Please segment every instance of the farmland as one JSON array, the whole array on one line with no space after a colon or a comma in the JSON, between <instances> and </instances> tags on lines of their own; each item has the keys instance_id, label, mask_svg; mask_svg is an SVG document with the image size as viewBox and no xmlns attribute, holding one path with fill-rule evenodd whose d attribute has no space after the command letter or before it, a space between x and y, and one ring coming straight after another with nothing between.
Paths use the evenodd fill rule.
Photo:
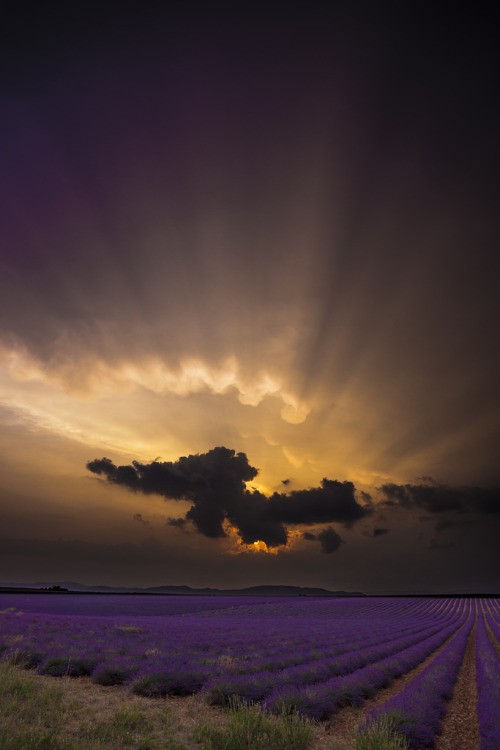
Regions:
<instances>
[{"instance_id":1,"label":"farmland","mask_svg":"<svg viewBox=\"0 0 500 750\"><path fill-rule=\"evenodd\" d=\"M165 700L195 695L215 712L232 704L257 704L266 716L298 715L316 723L333 744L349 718L357 733L369 734L389 722L412 750L430 747L459 747L443 744L457 732L457 721L450 722L456 687L463 683L470 699L472 689L471 738L460 747L494 750L500 749L500 603L499 599L431 598L278 598L162 596L105 596L58 594L4 594L0 596L0 654L3 662L47 676L84 679L98 690L119 686L131 696ZM470 677L464 678L466 661L470 666Z\"/></svg>"}]
</instances>

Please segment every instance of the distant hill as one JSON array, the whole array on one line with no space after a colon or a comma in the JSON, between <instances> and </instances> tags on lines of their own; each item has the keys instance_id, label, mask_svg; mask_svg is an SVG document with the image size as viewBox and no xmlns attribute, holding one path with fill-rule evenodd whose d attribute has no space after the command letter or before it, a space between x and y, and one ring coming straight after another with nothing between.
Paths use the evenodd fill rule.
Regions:
<instances>
[{"instance_id":1,"label":"distant hill","mask_svg":"<svg viewBox=\"0 0 500 750\"><path fill-rule=\"evenodd\" d=\"M254 596L362 596L366 595L360 592L330 591L323 588L307 587L303 587L288 585L262 585L238 589L215 589L211 588L193 589L187 586L169 586L151 587L145 590L152 593L188 594L223 595Z\"/></svg>"},{"instance_id":2,"label":"distant hill","mask_svg":"<svg viewBox=\"0 0 500 750\"><path fill-rule=\"evenodd\" d=\"M324 588L306 587L287 585L263 585L237 589L197 588L181 585L167 585L144 588L134 587L117 587L102 585L88 586L72 581L38 582L31 584L20 584L10 583L0 584L0 592L16 591L62 593L101 593L182 595L255 596L301 596L318 597L367 596L361 592L330 591Z\"/></svg>"}]
</instances>

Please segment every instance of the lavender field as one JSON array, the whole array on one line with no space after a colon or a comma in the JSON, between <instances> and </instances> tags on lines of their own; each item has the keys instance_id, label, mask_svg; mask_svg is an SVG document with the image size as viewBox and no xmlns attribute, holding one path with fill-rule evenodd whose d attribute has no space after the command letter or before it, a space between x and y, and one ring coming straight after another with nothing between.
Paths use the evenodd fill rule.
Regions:
<instances>
[{"instance_id":1,"label":"lavender field","mask_svg":"<svg viewBox=\"0 0 500 750\"><path fill-rule=\"evenodd\" d=\"M397 598L279 598L41 594L0 594L0 658L47 676L88 676L94 684L126 686L135 694L155 698L171 695L184 696L200 692L210 704L225 705L236 697L242 702L257 703L269 713L295 712L317 721L329 720L348 706L367 706L363 732L385 715L390 716L413 750L434 746L469 642L475 640L477 711L481 750L500 749L500 665L499 661L500 599ZM423 669L390 699L375 708L370 708L370 698L425 662Z\"/></svg>"}]
</instances>

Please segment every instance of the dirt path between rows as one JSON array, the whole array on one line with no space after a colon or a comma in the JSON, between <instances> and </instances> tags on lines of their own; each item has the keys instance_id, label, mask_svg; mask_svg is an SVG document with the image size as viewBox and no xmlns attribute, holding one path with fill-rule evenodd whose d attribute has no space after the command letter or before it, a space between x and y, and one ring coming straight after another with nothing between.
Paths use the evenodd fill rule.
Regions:
<instances>
[{"instance_id":1,"label":"dirt path between rows","mask_svg":"<svg viewBox=\"0 0 500 750\"><path fill-rule=\"evenodd\" d=\"M415 668L395 680L389 687L379 690L376 695L369 699L360 708L350 707L344 708L330 718L324 725L324 729L310 746L310 750L319 750L326 747L331 748L331 741L334 740L338 743L333 746L336 750L342 750L352 748L354 740L357 735L358 728L370 710L381 707L390 699L397 695L438 656L456 634L457 631ZM469 746L460 744L444 746L439 750L477 750L479 746L479 735L477 734L478 744ZM473 647L474 671L474 689L475 687L475 650ZM476 718L476 733L477 729L477 716Z\"/></svg>"},{"instance_id":2,"label":"dirt path between rows","mask_svg":"<svg viewBox=\"0 0 500 750\"><path fill-rule=\"evenodd\" d=\"M488 635L493 646L498 656L500 657L500 644L490 627L488 621L485 616L485 625Z\"/></svg>"},{"instance_id":3,"label":"dirt path between rows","mask_svg":"<svg viewBox=\"0 0 500 750\"><path fill-rule=\"evenodd\" d=\"M476 616L476 621L469 637L463 661L458 674L451 699L447 705L447 710L442 722L442 731L435 744L435 750L479 750L480 744L477 709L476 660L476 636L477 616L482 616L479 612Z\"/></svg>"}]
</instances>

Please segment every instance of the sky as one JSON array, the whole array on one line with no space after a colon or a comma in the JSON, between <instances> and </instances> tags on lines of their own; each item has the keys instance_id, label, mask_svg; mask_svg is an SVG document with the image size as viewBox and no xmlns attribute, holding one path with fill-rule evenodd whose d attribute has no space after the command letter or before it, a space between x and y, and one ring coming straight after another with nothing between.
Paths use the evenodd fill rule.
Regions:
<instances>
[{"instance_id":1,"label":"sky","mask_svg":"<svg viewBox=\"0 0 500 750\"><path fill-rule=\"evenodd\" d=\"M231 10L192 6L162 13L146 8L115 12L76 4L64 11L39 7L30 17L13 9L2 28L0 97L0 582L53 581L131 586L182 585L228 588L270 583L381 593L447 593L499 591L500 405L498 173L500 120L495 85L496 42L491 19L484 15L425 16L419 7L396 14L339 7L327 13L310 4L289 8L239 5Z\"/></svg>"}]
</instances>

